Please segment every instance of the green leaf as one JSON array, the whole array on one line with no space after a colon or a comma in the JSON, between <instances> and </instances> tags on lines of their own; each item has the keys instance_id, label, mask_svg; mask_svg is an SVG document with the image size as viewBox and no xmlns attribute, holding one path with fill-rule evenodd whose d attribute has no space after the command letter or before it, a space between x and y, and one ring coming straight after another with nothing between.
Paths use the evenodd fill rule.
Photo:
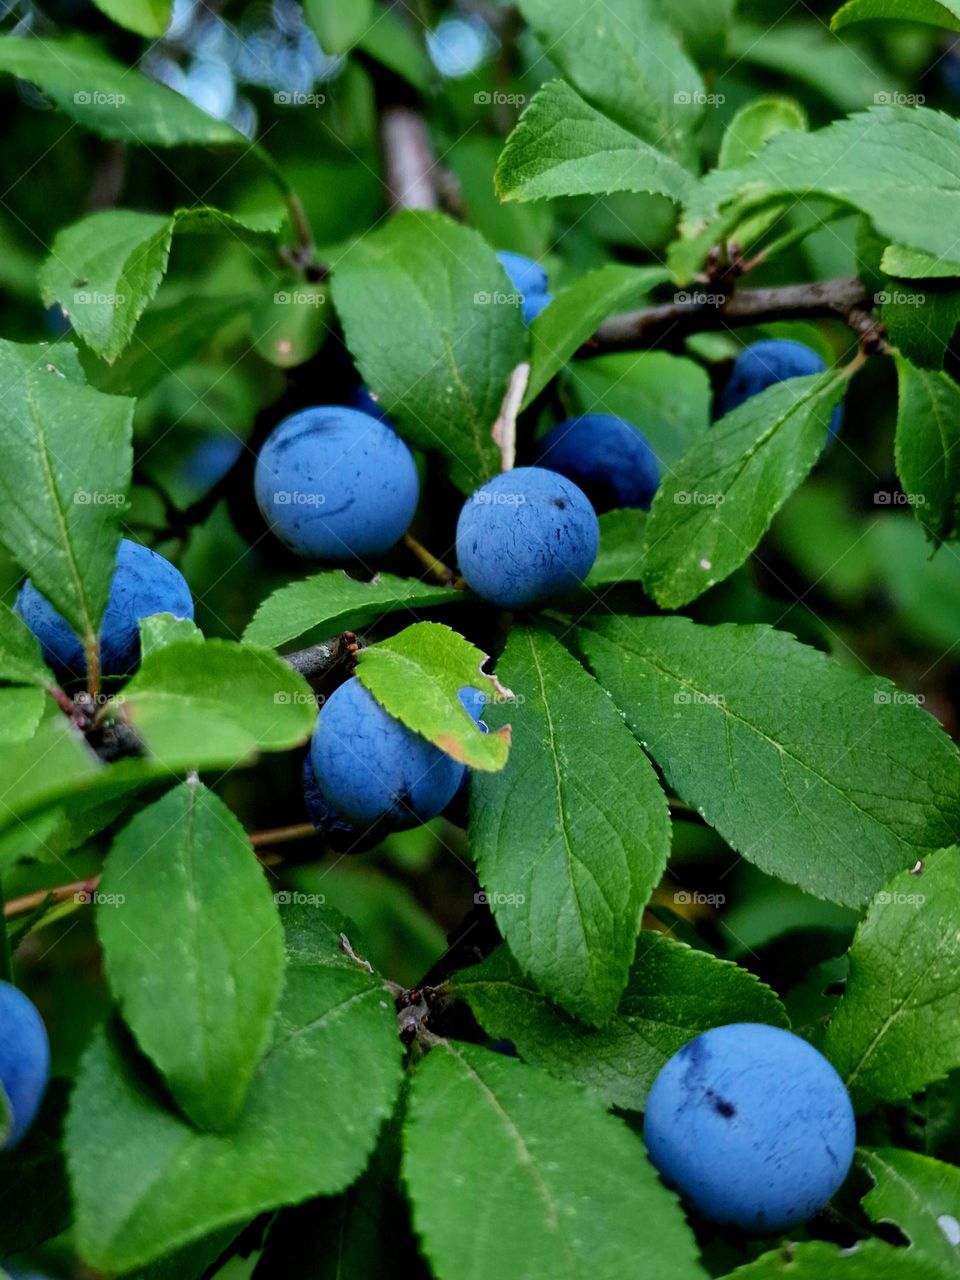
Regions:
<instances>
[{"instance_id":1,"label":"green leaf","mask_svg":"<svg viewBox=\"0 0 960 1280\"><path fill-rule=\"evenodd\" d=\"M314 631L329 637L371 625L384 615L397 610L415 610L458 602L464 598L461 592L434 584L383 573L368 582L351 578L343 570L331 570L318 573L284 586L262 601L244 633L245 642L273 648L284 645Z\"/></svg>"},{"instance_id":2,"label":"green leaf","mask_svg":"<svg viewBox=\"0 0 960 1280\"><path fill-rule=\"evenodd\" d=\"M952 840L960 814L960 757L934 719L883 679L855 674L788 635L765 626L697 625L684 618L595 619L579 634L589 665L674 788L737 852L770 874L834 902L855 907L870 898L894 873Z\"/></svg>"},{"instance_id":3,"label":"green leaf","mask_svg":"<svg viewBox=\"0 0 960 1280\"><path fill-rule=\"evenodd\" d=\"M880 19L889 19L895 21L911 21L940 26L953 30L960 30L960 4L955 0L850 0L832 16L831 29L835 31L859 22Z\"/></svg>"},{"instance_id":4,"label":"green leaf","mask_svg":"<svg viewBox=\"0 0 960 1280\"><path fill-rule=\"evenodd\" d=\"M0 602L0 680L12 683L32 685L45 689L55 683L52 674L44 664L38 640L19 616L5 603Z\"/></svg>"},{"instance_id":5,"label":"green leaf","mask_svg":"<svg viewBox=\"0 0 960 1280\"><path fill-rule=\"evenodd\" d=\"M627 986L616 1012L600 1030L582 1025L551 1004L531 980L523 976L503 946L477 967L457 973L449 986L467 1002L481 1026L494 1038L510 1038L525 1061L594 1089L609 1105L640 1112L654 1079L670 1057L692 1038L711 1027L742 1021L788 1026L786 1014L776 995L749 971L654 932L642 932Z\"/></svg>"},{"instance_id":6,"label":"green leaf","mask_svg":"<svg viewBox=\"0 0 960 1280\"><path fill-rule=\"evenodd\" d=\"M158 146L230 144L249 147L249 140L226 122L209 115L187 98L105 55L97 47L82 39L22 38L4 35L0 40L0 69L35 85L64 113L84 128L103 137L123 140L135 145Z\"/></svg>"},{"instance_id":7,"label":"green leaf","mask_svg":"<svg viewBox=\"0 0 960 1280\"><path fill-rule=\"evenodd\" d=\"M725 52L726 40L736 0L662 0L660 5L670 25L682 39L685 48L703 64L715 65L722 59Z\"/></svg>"},{"instance_id":8,"label":"green leaf","mask_svg":"<svg viewBox=\"0 0 960 1280\"><path fill-rule=\"evenodd\" d=\"M601 1025L615 1010L627 983L644 906L662 874L669 849L670 832L665 800L652 768L627 731L609 698L552 635L542 629L515 627L498 664L498 676L510 685L518 704L510 762L500 775L475 775L471 781L470 847L499 928L517 961L547 995L583 1021ZM507 709L494 705L485 717L493 729L506 718Z\"/></svg>"},{"instance_id":9,"label":"green leaf","mask_svg":"<svg viewBox=\"0 0 960 1280\"><path fill-rule=\"evenodd\" d=\"M863 1198L862 1207L875 1224L892 1224L910 1241L908 1256L920 1255L925 1259L940 1266L945 1277L955 1274L960 1248L957 1242L958 1224L960 1220L960 1171L954 1166L914 1152L892 1148L860 1150L859 1159L874 1181L874 1188Z\"/></svg>"},{"instance_id":10,"label":"green leaf","mask_svg":"<svg viewBox=\"0 0 960 1280\"><path fill-rule=\"evenodd\" d=\"M94 0L97 7L119 26L147 38L155 38L163 35L170 23L172 12L172 0Z\"/></svg>"},{"instance_id":11,"label":"green leaf","mask_svg":"<svg viewBox=\"0 0 960 1280\"><path fill-rule=\"evenodd\" d=\"M0 687L0 742L24 742L33 736L37 729L44 709L46 698L42 688L24 686Z\"/></svg>"},{"instance_id":12,"label":"green leaf","mask_svg":"<svg viewBox=\"0 0 960 1280\"><path fill-rule=\"evenodd\" d=\"M142 659L146 659L155 652L173 643L183 641L203 644L204 638L202 632L191 620L177 617L169 613L159 613L140 620L141 652Z\"/></svg>"},{"instance_id":13,"label":"green leaf","mask_svg":"<svg viewBox=\"0 0 960 1280\"><path fill-rule=\"evenodd\" d=\"M81 1256L94 1268L111 1272L141 1265L226 1225L243 1223L267 1209L341 1191L360 1175L374 1144L380 1124L391 1111L400 1083L401 1049L392 1001L380 978L346 957L337 945L337 928L320 908L304 906L285 915L294 934L273 1044L259 1065L238 1122L228 1135L201 1133L168 1108L149 1077L116 1035L99 1033L82 1061L67 1125L67 1148L76 1209L76 1239Z\"/></svg>"},{"instance_id":14,"label":"green leaf","mask_svg":"<svg viewBox=\"0 0 960 1280\"><path fill-rule=\"evenodd\" d=\"M324 52L333 55L345 54L360 41L368 27L372 26L374 13L373 0L305 0L304 11L308 23L315 33Z\"/></svg>"},{"instance_id":15,"label":"green leaf","mask_svg":"<svg viewBox=\"0 0 960 1280\"><path fill-rule=\"evenodd\" d=\"M7 388L0 411L0 425L7 447L0 475L0 538L36 587L52 603L90 647L94 643L112 579L119 540L118 515L127 493L132 462L131 442L133 402L123 397L109 397L84 385L76 355L70 347L31 346L0 342L0 382Z\"/></svg>"},{"instance_id":16,"label":"green leaf","mask_svg":"<svg viewBox=\"0 0 960 1280\"><path fill-rule=\"evenodd\" d=\"M562 73L584 99L623 128L692 169L698 160L695 137L705 104L703 80L664 21L660 5L649 0L607 0L601 9L584 5L578 0L517 0L519 8Z\"/></svg>"},{"instance_id":17,"label":"green leaf","mask_svg":"<svg viewBox=\"0 0 960 1280\"><path fill-rule=\"evenodd\" d=\"M727 127L721 144L718 166L725 169L735 168L755 159L769 138L788 130L807 130L807 115L801 104L791 98L770 96L756 99L740 108Z\"/></svg>"},{"instance_id":18,"label":"green leaf","mask_svg":"<svg viewBox=\"0 0 960 1280\"><path fill-rule=\"evenodd\" d=\"M738 568L753 551L781 506L809 472L825 445L831 416L847 385L843 369L781 382L748 399L697 440L664 477L653 502L647 527L643 581L649 595L665 608L676 608L688 603Z\"/></svg>"},{"instance_id":19,"label":"green leaf","mask_svg":"<svg viewBox=\"0 0 960 1280\"><path fill-rule=\"evenodd\" d=\"M497 167L496 188L503 200L535 200L567 195L604 194L619 191L646 192L663 195L678 202L687 198L694 186L690 173L669 155L646 142L597 111L563 80L548 81L531 101L505 145Z\"/></svg>"},{"instance_id":20,"label":"green leaf","mask_svg":"<svg viewBox=\"0 0 960 1280\"><path fill-rule=\"evenodd\" d=\"M821 21L783 21L767 24L737 21L730 28L728 38L729 65L736 67L741 64L762 69L776 80L791 79L814 90L842 112L851 112L878 102L890 101L901 82L886 68L881 68L869 46L859 45L855 39L837 40Z\"/></svg>"},{"instance_id":21,"label":"green leaf","mask_svg":"<svg viewBox=\"0 0 960 1280\"><path fill-rule=\"evenodd\" d=\"M0 1085L0 1149L2 1149L10 1133L12 1126L12 1112L9 1098L1 1083Z\"/></svg>"},{"instance_id":22,"label":"green leaf","mask_svg":"<svg viewBox=\"0 0 960 1280\"><path fill-rule=\"evenodd\" d=\"M643 549L646 525L648 517L646 512L633 508L605 512L599 518L601 538L599 552L585 584L589 588L621 582L635 582L640 580L643 568Z\"/></svg>"},{"instance_id":23,"label":"green leaf","mask_svg":"<svg viewBox=\"0 0 960 1280\"><path fill-rule=\"evenodd\" d=\"M191 779L139 813L116 837L105 865L96 919L111 988L140 1046L159 1069L179 1106L197 1127L222 1130L236 1121L256 1068L271 1039L275 1009L283 983L283 949L279 917L266 879L243 828L225 804L196 780Z\"/></svg>"},{"instance_id":24,"label":"green leaf","mask_svg":"<svg viewBox=\"0 0 960 1280\"><path fill-rule=\"evenodd\" d=\"M174 641L144 658L139 671L115 700L130 725L141 735L152 761L174 770L223 767L252 758L256 752L286 750L306 740L315 727L316 701L304 679L273 652L215 638L200 644L194 639Z\"/></svg>"},{"instance_id":25,"label":"green leaf","mask_svg":"<svg viewBox=\"0 0 960 1280\"><path fill-rule=\"evenodd\" d=\"M232 295L191 298L189 306L180 301L170 305L149 308L138 323L134 340L111 366L99 360L85 347L81 353L88 378L97 388L108 393L141 397L187 362L201 355L216 335L228 322L251 311L256 300L256 294Z\"/></svg>"},{"instance_id":26,"label":"green leaf","mask_svg":"<svg viewBox=\"0 0 960 1280\"><path fill-rule=\"evenodd\" d=\"M392 218L384 227L354 245L335 267L333 283L334 300L345 330L347 344L363 377L403 434L422 448L441 451L448 459L453 481L467 493L498 472L501 457L491 434L513 369L525 358L527 338L519 306L508 302L503 270L493 250L473 231L440 214L409 211ZM403 317L403 324L384 325L383 316Z\"/></svg>"},{"instance_id":27,"label":"green leaf","mask_svg":"<svg viewBox=\"0 0 960 1280\"><path fill-rule=\"evenodd\" d=\"M786 196L823 196L867 214L879 234L892 242L947 258L956 253L955 235L947 229L955 225L960 207L960 191L939 160L960 146L960 121L926 107L877 106L808 134L792 131L773 136L757 159L735 170L715 170L701 182L688 202L682 224L683 237L695 239L698 256L747 210ZM684 248L674 250L674 263L687 266Z\"/></svg>"},{"instance_id":28,"label":"green leaf","mask_svg":"<svg viewBox=\"0 0 960 1280\"><path fill-rule=\"evenodd\" d=\"M409 24L395 8L379 5L376 10L376 19L361 36L358 42L359 48L400 76L426 97L437 75L428 55L417 23Z\"/></svg>"},{"instance_id":29,"label":"green leaf","mask_svg":"<svg viewBox=\"0 0 960 1280\"><path fill-rule=\"evenodd\" d=\"M655 286L669 279L669 272L658 267L630 267L617 264L609 264L581 276L554 296L553 300L531 324L531 373L524 401L528 406L582 345L592 336L602 321L614 312L638 306Z\"/></svg>"},{"instance_id":30,"label":"green leaf","mask_svg":"<svg viewBox=\"0 0 960 1280\"><path fill-rule=\"evenodd\" d=\"M922 292L893 284L875 297L881 304L881 320L887 326L891 342L909 359L921 367L938 370L943 367L947 349L960 321L960 280L925 282Z\"/></svg>"},{"instance_id":31,"label":"green leaf","mask_svg":"<svg viewBox=\"0 0 960 1280\"><path fill-rule=\"evenodd\" d=\"M108 363L113 363L130 342L140 316L157 291L167 268L174 231L208 231L213 228L229 230L234 235L252 236L276 234L284 222L282 208L264 222L255 224L211 208L180 209L171 215L155 215L114 208L91 214L57 232L50 255L40 269L40 289L45 306L59 303L79 337Z\"/></svg>"},{"instance_id":32,"label":"green leaf","mask_svg":"<svg viewBox=\"0 0 960 1280\"><path fill-rule=\"evenodd\" d=\"M390 714L445 752L475 769L498 772L506 764L510 742L510 727L483 732L457 697L463 687L474 686L494 698L510 699L510 691L481 669L488 657L450 628L438 623L422 622L413 624L392 637L359 651L356 676Z\"/></svg>"},{"instance_id":33,"label":"green leaf","mask_svg":"<svg viewBox=\"0 0 960 1280\"><path fill-rule=\"evenodd\" d=\"M662 1185L646 1158L642 1143L620 1120L605 1113L599 1098L535 1069L473 1045L442 1041L414 1073L404 1134L404 1177L413 1206L414 1224L437 1280L517 1274L519 1258L527 1275L563 1277L568 1280L622 1280L627 1276L669 1276L671 1280L702 1279L693 1237L673 1194Z\"/></svg>"},{"instance_id":34,"label":"green leaf","mask_svg":"<svg viewBox=\"0 0 960 1280\"><path fill-rule=\"evenodd\" d=\"M903 1100L960 1065L960 1025L952 1014L960 992L960 870L956 846L930 856L920 876L904 870L877 894L855 936L850 952L850 975L845 994L827 1030L823 1049L846 1082L858 1112L879 1103ZM923 767L919 759L913 760L916 770Z\"/></svg>"},{"instance_id":35,"label":"green leaf","mask_svg":"<svg viewBox=\"0 0 960 1280\"><path fill-rule=\"evenodd\" d=\"M664 470L671 468L693 443L710 428L713 393L707 371L693 360L662 351L617 353L575 362L568 366L563 380L580 413L609 413L635 423L648 439Z\"/></svg>"},{"instance_id":36,"label":"green leaf","mask_svg":"<svg viewBox=\"0 0 960 1280\"><path fill-rule=\"evenodd\" d=\"M765 1254L730 1273L724 1280L943 1280L941 1272L926 1261L877 1239L859 1240L852 1248L841 1249L835 1244L814 1240L792 1243Z\"/></svg>"},{"instance_id":37,"label":"green leaf","mask_svg":"<svg viewBox=\"0 0 960 1280\"><path fill-rule=\"evenodd\" d=\"M960 518L960 388L946 373L916 368L903 354L896 357L899 387L896 445L897 470L905 493L911 500L917 518L931 539L937 544L954 535Z\"/></svg>"}]
</instances>

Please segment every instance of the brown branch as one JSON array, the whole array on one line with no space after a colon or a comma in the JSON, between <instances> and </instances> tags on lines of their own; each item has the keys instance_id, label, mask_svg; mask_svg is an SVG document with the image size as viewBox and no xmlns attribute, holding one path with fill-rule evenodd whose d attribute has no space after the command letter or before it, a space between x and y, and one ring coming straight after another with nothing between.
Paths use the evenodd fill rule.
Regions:
<instances>
[{"instance_id":1,"label":"brown branch","mask_svg":"<svg viewBox=\"0 0 960 1280\"><path fill-rule=\"evenodd\" d=\"M353 661L359 648L359 643L354 632L344 632L340 635L302 650L283 655L283 660L310 682L314 681L330 672L342 663Z\"/></svg>"},{"instance_id":2,"label":"brown branch","mask_svg":"<svg viewBox=\"0 0 960 1280\"><path fill-rule=\"evenodd\" d=\"M850 326L865 344L870 343L873 350L881 349L884 337L882 329L871 315L874 303L862 282L855 276L807 284L733 290L727 293L703 285L677 292L674 301L612 316L606 320L578 354L586 357L608 351L681 347L686 338L696 333L777 320L816 319L837 319Z\"/></svg>"},{"instance_id":3,"label":"brown branch","mask_svg":"<svg viewBox=\"0 0 960 1280\"><path fill-rule=\"evenodd\" d=\"M392 210L413 209L436 210L439 204L435 161L427 127L423 119L417 112L402 106L393 106L384 110L381 119L381 137L384 159L386 188Z\"/></svg>"}]
</instances>

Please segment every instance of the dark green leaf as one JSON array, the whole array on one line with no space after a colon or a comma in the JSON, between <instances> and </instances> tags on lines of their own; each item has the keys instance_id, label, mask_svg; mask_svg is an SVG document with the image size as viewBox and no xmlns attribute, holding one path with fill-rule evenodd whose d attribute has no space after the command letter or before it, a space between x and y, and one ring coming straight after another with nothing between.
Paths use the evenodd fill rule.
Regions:
<instances>
[{"instance_id":1,"label":"dark green leaf","mask_svg":"<svg viewBox=\"0 0 960 1280\"><path fill-rule=\"evenodd\" d=\"M873 1223L894 1225L910 1241L909 1255L919 1255L942 1268L945 1278L954 1274L960 1255L960 1171L954 1166L911 1151L885 1148L860 1150L859 1158L876 1185L863 1199L863 1208Z\"/></svg>"},{"instance_id":2,"label":"dark green leaf","mask_svg":"<svg viewBox=\"0 0 960 1280\"><path fill-rule=\"evenodd\" d=\"M954 536L960 514L960 387L945 373L916 367L902 354L897 359L899 394L896 441L897 470L905 493L913 506L916 516L932 540L937 543Z\"/></svg>"}]
</instances>

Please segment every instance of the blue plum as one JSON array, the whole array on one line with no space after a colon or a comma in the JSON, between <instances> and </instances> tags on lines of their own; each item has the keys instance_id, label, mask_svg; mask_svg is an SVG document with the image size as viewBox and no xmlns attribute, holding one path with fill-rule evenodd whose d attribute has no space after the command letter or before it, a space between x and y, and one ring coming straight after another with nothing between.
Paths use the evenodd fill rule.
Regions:
<instances>
[{"instance_id":1,"label":"blue plum","mask_svg":"<svg viewBox=\"0 0 960 1280\"><path fill-rule=\"evenodd\" d=\"M507 251L497 252L497 257L507 274L514 288L521 297L521 307L525 322L529 325L552 300L546 271L540 264L523 255Z\"/></svg>"},{"instance_id":2,"label":"blue plum","mask_svg":"<svg viewBox=\"0 0 960 1280\"><path fill-rule=\"evenodd\" d=\"M473 686L465 686L458 691L458 699L484 735L490 731L482 719L483 711L489 699L489 695ZM470 782L470 769L467 768L455 795L443 816L458 825L466 826L466 806Z\"/></svg>"},{"instance_id":3,"label":"blue plum","mask_svg":"<svg viewBox=\"0 0 960 1280\"><path fill-rule=\"evenodd\" d=\"M583 491L563 475L538 467L524 467L500 474L473 493L461 509L456 532L456 546L459 569L471 589L482 598L503 608L529 608L579 586L592 568L599 546L599 526L596 513Z\"/></svg>"},{"instance_id":4,"label":"blue plum","mask_svg":"<svg viewBox=\"0 0 960 1280\"><path fill-rule=\"evenodd\" d=\"M342 562L382 554L404 535L415 513L419 495L419 481L412 453L388 424L368 414L342 406L308 407L284 419L264 442L255 469L255 495L261 513L278 538L294 552L309 559Z\"/></svg>"},{"instance_id":5,"label":"blue plum","mask_svg":"<svg viewBox=\"0 0 960 1280\"><path fill-rule=\"evenodd\" d=\"M0 981L0 1084L9 1107L10 1128L5 1137L0 1126L0 1148L7 1149L19 1142L34 1120L48 1083L50 1062L49 1045L45 1026L34 1004L21 992L9 983Z\"/></svg>"},{"instance_id":6,"label":"blue plum","mask_svg":"<svg viewBox=\"0 0 960 1280\"><path fill-rule=\"evenodd\" d=\"M640 508L648 511L660 481L660 467L656 456L646 437L633 424L619 417L602 414L591 414L568 419L547 432L538 443L537 465L559 472L578 485L586 494L598 513L615 508Z\"/></svg>"},{"instance_id":7,"label":"blue plum","mask_svg":"<svg viewBox=\"0 0 960 1280\"><path fill-rule=\"evenodd\" d=\"M378 827L364 829L354 825L343 818L335 811L317 783L312 760L312 753L308 750L303 763L303 784L304 798L309 819L328 845L339 852L348 853L365 852L380 842L383 834Z\"/></svg>"},{"instance_id":8,"label":"blue plum","mask_svg":"<svg viewBox=\"0 0 960 1280\"><path fill-rule=\"evenodd\" d=\"M350 678L329 697L320 712L311 742L311 762L319 796L340 819L363 830L375 826L382 832L413 827L439 814L454 796L464 776L465 767L386 712L356 677Z\"/></svg>"},{"instance_id":9,"label":"blue plum","mask_svg":"<svg viewBox=\"0 0 960 1280\"><path fill-rule=\"evenodd\" d=\"M797 377L823 373L827 366L818 353L802 343L783 339L769 339L756 342L746 347L738 354L727 382L717 397L716 418L722 417L758 393L777 383ZM843 422L843 406L839 405L832 415L829 428L831 437L835 437Z\"/></svg>"},{"instance_id":10,"label":"blue plum","mask_svg":"<svg viewBox=\"0 0 960 1280\"><path fill-rule=\"evenodd\" d=\"M183 458L181 472L183 478L198 489L207 490L219 482L235 464L245 445L241 438L229 432L209 433L197 440Z\"/></svg>"},{"instance_id":11,"label":"blue plum","mask_svg":"<svg viewBox=\"0 0 960 1280\"><path fill-rule=\"evenodd\" d=\"M651 1159L667 1183L676 1188L703 1218L759 1234L777 1231L806 1220L822 1209L843 1183L852 1162L856 1142L855 1119L847 1091L833 1067L810 1043L787 1031L760 1024L738 1023L711 1029L685 1044L660 1071L648 1096L643 1133Z\"/></svg>"},{"instance_id":12,"label":"blue plum","mask_svg":"<svg viewBox=\"0 0 960 1280\"><path fill-rule=\"evenodd\" d=\"M102 672L107 675L125 675L137 665L140 653L139 620L156 613L169 612L180 618L193 619L194 605L188 584L178 569L157 553L142 545L123 538L119 544L116 566L100 631L100 659ZM60 675L82 675L86 669L86 658L81 640L65 620L28 580L20 589L14 607L39 640L47 663Z\"/></svg>"}]
</instances>

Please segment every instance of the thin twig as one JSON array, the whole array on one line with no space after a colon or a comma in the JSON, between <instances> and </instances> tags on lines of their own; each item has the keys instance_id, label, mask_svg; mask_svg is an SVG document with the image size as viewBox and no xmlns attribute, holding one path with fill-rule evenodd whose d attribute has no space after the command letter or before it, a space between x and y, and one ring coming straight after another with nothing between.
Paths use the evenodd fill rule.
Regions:
<instances>
[{"instance_id":1,"label":"thin twig","mask_svg":"<svg viewBox=\"0 0 960 1280\"><path fill-rule=\"evenodd\" d=\"M516 433L517 417L520 411L529 381L532 366L527 362L521 362L512 370L499 415L493 425L492 436L501 453L501 471L506 472L514 468L516 456Z\"/></svg>"},{"instance_id":2,"label":"thin twig","mask_svg":"<svg viewBox=\"0 0 960 1280\"><path fill-rule=\"evenodd\" d=\"M453 586L457 580L456 575L453 570L431 552L409 533L403 539L405 545L434 577L441 586Z\"/></svg>"},{"instance_id":3,"label":"thin twig","mask_svg":"<svg viewBox=\"0 0 960 1280\"><path fill-rule=\"evenodd\" d=\"M385 109L381 118L381 134L387 191L390 204L394 210L411 209L436 210L439 204L435 172L435 161L426 124L418 113L406 107L396 106Z\"/></svg>"},{"instance_id":4,"label":"thin twig","mask_svg":"<svg viewBox=\"0 0 960 1280\"><path fill-rule=\"evenodd\" d=\"M311 822L307 822L250 833L249 838L255 848L271 845L294 842L310 838L317 835L317 829Z\"/></svg>"}]
</instances>

